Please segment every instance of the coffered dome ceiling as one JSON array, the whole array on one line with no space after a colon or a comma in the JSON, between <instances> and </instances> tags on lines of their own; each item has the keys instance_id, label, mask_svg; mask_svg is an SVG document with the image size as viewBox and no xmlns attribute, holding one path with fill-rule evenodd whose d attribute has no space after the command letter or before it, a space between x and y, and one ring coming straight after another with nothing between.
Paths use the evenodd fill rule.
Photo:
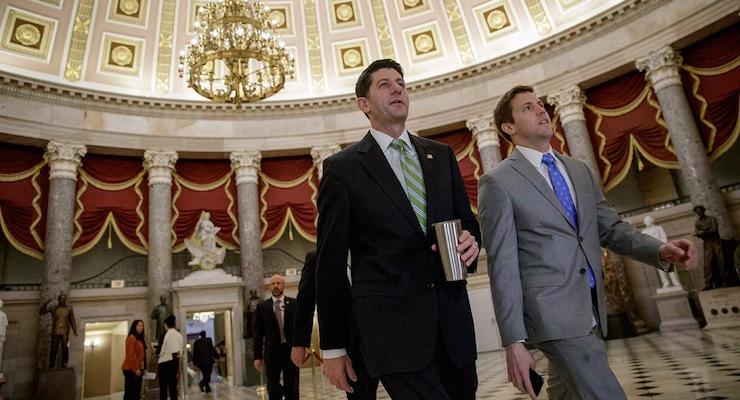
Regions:
<instances>
[{"instance_id":1,"label":"coffered dome ceiling","mask_svg":"<svg viewBox=\"0 0 740 400\"><path fill-rule=\"evenodd\" d=\"M273 21L278 25L276 32L296 59L296 76L287 82L284 90L265 102L327 97L352 93L357 74L376 58L395 58L405 67L408 83L450 73L498 58L530 46L606 12L626 0L267 0ZM48 82L70 86L80 89L153 98L204 101L177 75L177 60L179 53L193 37L193 26L196 10L205 0L3 0L0 4L2 41L0 45L0 70Z\"/></svg>"}]
</instances>

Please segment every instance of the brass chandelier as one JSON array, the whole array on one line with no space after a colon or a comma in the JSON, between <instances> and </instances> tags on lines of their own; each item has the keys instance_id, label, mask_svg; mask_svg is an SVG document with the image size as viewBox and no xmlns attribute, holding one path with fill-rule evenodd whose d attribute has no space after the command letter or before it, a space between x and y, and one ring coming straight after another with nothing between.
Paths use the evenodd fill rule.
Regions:
<instances>
[{"instance_id":1,"label":"brass chandelier","mask_svg":"<svg viewBox=\"0 0 740 400\"><path fill-rule=\"evenodd\" d=\"M201 95L216 102L232 103L238 106L243 103L256 102L271 96L283 89L286 78L292 78L294 73L294 60L292 54L287 53L284 42L273 36L275 23L270 20L270 8L261 1L251 0L220 0L199 6L197 19L194 24L196 34L186 48L181 51L178 71L181 77L187 78L188 86Z\"/></svg>"}]
</instances>

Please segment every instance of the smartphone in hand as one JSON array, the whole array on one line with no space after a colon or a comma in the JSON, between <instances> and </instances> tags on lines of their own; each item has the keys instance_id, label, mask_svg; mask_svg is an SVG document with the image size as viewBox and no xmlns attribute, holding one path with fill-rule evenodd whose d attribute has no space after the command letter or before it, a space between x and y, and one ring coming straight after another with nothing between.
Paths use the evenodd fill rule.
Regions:
<instances>
[{"instance_id":1,"label":"smartphone in hand","mask_svg":"<svg viewBox=\"0 0 740 400\"><path fill-rule=\"evenodd\" d=\"M529 374L530 382L532 386L534 393L538 396L544 384L544 380L542 376L537 373L534 369L530 368L529 370Z\"/></svg>"}]
</instances>

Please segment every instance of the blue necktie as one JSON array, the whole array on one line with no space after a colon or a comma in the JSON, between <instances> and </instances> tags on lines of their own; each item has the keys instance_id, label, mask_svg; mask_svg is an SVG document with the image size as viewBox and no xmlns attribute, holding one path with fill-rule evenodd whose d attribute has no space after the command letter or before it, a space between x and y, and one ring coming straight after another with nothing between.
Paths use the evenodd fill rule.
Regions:
<instances>
[{"instance_id":1,"label":"blue necktie","mask_svg":"<svg viewBox=\"0 0 740 400\"><path fill-rule=\"evenodd\" d=\"M557 166L554 157L549 153L545 153L542 158L542 162L547 165L549 175L552 186L556 196L565 210L569 220L578 231L577 212L567 184L564 177L559 170ZM588 270L588 277L590 288L595 288L595 277L591 266L587 260Z\"/></svg>"}]
</instances>

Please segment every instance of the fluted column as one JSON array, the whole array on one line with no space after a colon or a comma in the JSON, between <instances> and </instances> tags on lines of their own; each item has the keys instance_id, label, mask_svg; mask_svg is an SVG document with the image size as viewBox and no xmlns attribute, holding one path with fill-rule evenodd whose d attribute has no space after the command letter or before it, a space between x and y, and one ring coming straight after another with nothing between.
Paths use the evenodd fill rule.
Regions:
<instances>
[{"instance_id":1,"label":"fluted column","mask_svg":"<svg viewBox=\"0 0 740 400\"><path fill-rule=\"evenodd\" d=\"M563 128L570 153L573 157L584 162L589 166L596 177L600 176L598 167L589 136L584 113L583 108L586 98L582 93L578 86L574 85L547 97L547 102L555 107L555 111L560 118L561 124Z\"/></svg>"},{"instance_id":2,"label":"fluted column","mask_svg":"<svg viewBox=\"0 0 740 400\"><path fill-rule=\"evenodd\" d=\"M338 145L327 145L325 146L321 146L313 147L310 152L313 160L313 164L317 167L319 180L323 177L323 161L332 155L337 153L341 151L341 147Z\"/></svg>"},{"instance_id":3,"label":"fluted column","mask_svg":"<svg viewBox=\"0 0 740 400\"><path fill-rule=\"evenodd\" d=\"M248 304L249 292L255 289L261 297L263 282L263 265L260 220L260 211L258 191L258 173L260 169L261 155L260 151L243 151L231 153L230 157L232 169L235 171L237 180L241 267L242 279L245 285L245 304Z\"/></svg>"},{"instance_id":4,"label":"fluted column","mask_svg":"<svg viewBox=\"0 0 740 400\"><path fill-rule=\"evenodd\" d=\"M646 76L657 95L661 111L667 124L672 143L678 159L693 205L703 205L718 221L720 236L725 239L735 237L727 209L712 173L707 155L691 110L683 89L679 71L679 67L682 62L682 57L670 47L665 47L635 61L638 70L646 71Z\"/></svg>"},{"instance_id":5,"label":"fluted column","mask_svg":"<svg viewBox=\"0 0 740 400\"><path fill-rule=\"evenodd\" d=\"M41 287L40 301L41 305L50 299L52 305L56 303L58 295L63 292L69 296L72 252L72 242L76 191L77 169L81 163L81 159L87 152L86 146L52 141L48 143L44 158L49 165L50 171L50 176L44 249L44 268ZM51 319L47 314L40 318L37 365L39 369L47 368L48 363L51 326Z\"/></svg>"},{"instance_id":6,"label":"fluted column","mask_svg":"<svg viewBox=\"0 0 740 400\"><path fill-rule=\"evenodd\" d=\"M483 166L483 172L485 173L490 171L501 161L500 146L497 129L495 125L493 115L486 114L473 119L469 119L466 123L467 128L472 132L476 142Z\"/></svg>"},{"instance_id":7,"label":"fluted column","mask_svg":"<svg viewBox=\"0 0 740 400\"><path fill-rule=\"evenodd\" d=\"M149 195L148 206L148 254L147 265L149 296L149 310L160 303L159 299L161 295L166 296L171 306L170 290L172 282L172 195L171 191L172 183L172 175L178 155L175 151L147 150L144 155L144 166L148 174Z\"/></svg>"}]
</instances>

